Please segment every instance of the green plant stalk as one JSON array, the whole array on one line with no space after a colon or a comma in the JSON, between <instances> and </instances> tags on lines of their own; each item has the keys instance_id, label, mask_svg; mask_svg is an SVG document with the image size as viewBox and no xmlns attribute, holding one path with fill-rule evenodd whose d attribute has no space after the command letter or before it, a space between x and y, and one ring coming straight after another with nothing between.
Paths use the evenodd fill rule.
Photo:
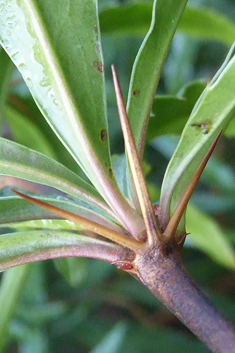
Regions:
<instances>
[{"instance_id":1,"label":"green plant stalk","mask_svg":"<svg viewBox=\"0 0 235 353\"><path fill-rule=\"evenodd\" d=\"M0 306L1 310L0 321L0 352L2 352L7 342L9 324L13 316L22 290L24 286L25 281L30 269L30 264L26 264L21 266L7 270L3 275L1 282L0 293Z\"/></svg>"}]
</instances>

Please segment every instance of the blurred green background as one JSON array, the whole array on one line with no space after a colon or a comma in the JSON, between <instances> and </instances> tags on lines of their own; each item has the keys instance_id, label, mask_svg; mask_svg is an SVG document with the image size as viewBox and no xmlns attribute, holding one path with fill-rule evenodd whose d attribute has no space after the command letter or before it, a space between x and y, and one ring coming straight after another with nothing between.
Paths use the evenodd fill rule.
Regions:
<instances>
[{"instance_id":1,"label":"blurred green background","mask_svg":"<svg viewBox=\"0 0 235 353\"><path fill-rule=\"evenodd\" d=\"M4 300L14 293L12 311L13 319L0 330L7 338L8 345L1 351L25 353L72 352L91 353L163 353L168 352L180 353L186 351L198 353L208 352L207 348L201 343L139 283L130 276L119 271L113 266L97 260L73 258L69 260L47 261L24 266L24 272L14 273L16 290L2 279L0 293L0 304L4 312ZM177 31L166 62L158 90L158 95L177 96L191 81L200 80L197 87L200 93L208 80L212 78L222 63L235 36L235 4L233 0L190 0L188 6L210 9L219 13L231 21L230 37L211 21L203 31L217 33L214 39L199 38L195 33L190 34L190 23L187 30ZM192 198L192 203L208 216L194 214L195 219L189 219L189 225L196 221L204 237L203 217L208 217L209 221L216 220L215 228L225 240L230 255L233 256L235 240L235 143L233 121L225 137L222 138ZM0 51L2 71L12 76L10 87L5 88L0 96L1 114L1 135L49 155L79 173L78 168L52 132L38 110L20 76L14 69L3 51ZM131 5L134 1L99 0L103 49L105 64L110 135L112 154L124 154L124 146L118 118L111 76L110 65L114 63L119 74L125 97L127 97L128 88L132 65L139 47L148 28L149 19L146 14L146 26L142 23L143 12L131 20L130 27L126 26L121 31L109 29L105 17L110 8ZM223 247L213 236L212 232L208 240L197 245L197 241L189 236L184 248L183 253L187 267L199 286L209 295L212 301L235 323L235 260L228 259ZM180 132L192 107L188 104L188 111L181 114L179 121L175 126L155 126L152 118L145 152L144 165L153 202L157 202L162 179L168 162L179 139ZM37 191L46 191L34 186L24 185L5 177L0 177L0 184L2 188L1 196L8 193L8 184L14 184ZM168 114L164 110L156 111L161 104L160 99L154 114ZM120 18L112 24L118 28L121 22ZM153 3L146 0L141 3Z\"/></svg>"}]
</instances>

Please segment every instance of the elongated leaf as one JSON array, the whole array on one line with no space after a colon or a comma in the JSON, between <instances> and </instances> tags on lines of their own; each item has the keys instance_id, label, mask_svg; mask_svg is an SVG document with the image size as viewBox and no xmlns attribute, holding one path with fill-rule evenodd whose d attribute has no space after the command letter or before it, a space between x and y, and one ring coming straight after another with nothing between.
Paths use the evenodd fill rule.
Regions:
<instances>
[{"instance_id":1,"label":"elongated leaf","mask_svg":"<svg viewBox=\"0 0 235 353\"><path fill-rule=\"evenodd\" d=\"M105 336L98 345L95 346L90 353L119 353L121 347L124 342L124 338L126 334L127 329L127 325L121 322L119 322L113 327L111 329Z\"/></svg>"},{"instance_id":2,"label":"elongated leaf","mask_svg":"<svg viewBox=\"0 0 235 353\"><path fill-rule=\"evenodd\" d=\"M36 0L10 1L6 0L1 3L0 32L1 43L21 73L29 88L38 106L58 136L107 202L116 211L127 228L134 233L138 233L139 228L143 228L143 222L122 196L116 185L111 165L108 141L103 65L97 9L97 1L89 0L90 1L78 0L67 3L63 0L54 1Z\"/></svg>"},{"instance_id":3,"label":"elongated leaf","mask_svg":"<svg viewBox=\"0 0 235 353\"><path fill-rule=\"evenodd\" d=\"M151 110L153 101L160 76L166 56L174 34L187 2L187 0L173 1L175 0L159 0L154 2L152 14L152 20L150 28L143 42L135 60L132 72L128 97L127 110L136 144L138 149L139 155L142 156L147 125Z\"/></svg>"},{"instance_id":4,"label":"elongated leaf","mask_svg":"<svg viewBox=\"0 0 235 353\"><path fill-rule=\"evenodd\" d=\"M225 129L232 117L232 113L235 106L235 98L234 94L235 86L235 57L228 61L233 52L232 48L224 64L215 77L208 86L199 100L188 121L183 132L179 143L173 156L168 166L163 182L161 193L161 220L163 227L167 224L171 215L179 201L185 189L213 141L221 129ZM184 222L181 222L179 230L184 231Z\"/></svg>"},{"instance_id":5,"label":"elongated leaf","mask_svg":"<svg viewBox=\"0 0 235 353\"><path fill-rule=\"evenodd\" d=\"M228 137L234 137L235 135L235 118L234 120L235 115L235 113L233 117L233 118L230 123L228 127L227 127L225 131L225 135Z\"/></svg>"},{"instance_id":6,"label":"elongated leaf","mask_svg":"<svg viewBox=\"0 0 235 353\"><path fill-rule=\"evenodd\" d=\"M50 157L56 159L56 155L51 147L49 142L35 124L28 119L21 113L9 105L5 105L3 109L4 118L5 118L10 129L11 134L14 140L22 144L27 147L28 147L45 154ZM24 133L21 132L24 131Z\"/></svg>"},{"instance_id":7,"label":"elongated leaf","mask_svg":"<svg viewBox=\"0 0 235 353\"><path fill-rule=\"evenodd\" d=\"M13 176L21 178L53 187L71 195L93 203L109 212L111 211L94 188L61 164L50 158L40 153L27 148L18 144L2 138L0 138L0 174Z\"/></svg>"},{"instance_id":8,"label":"elongated leaf","mask_svg":"<svg viewBox=\"0 0 235 353\"><path fill-rule=\"evenodd\" d=\"M179 30L186 34L190 35L196 38L211 40L215 40L225 44L229 47L232 45L235 40L235 24L230 19L215 11L211 9L203 7L197 8L187 7L184 15L181 20L179 24Z\"/></svg>"},{"instance_id":9,"label":"elongated leaf","mask_svg":"<svg viewBox=\"0 0 235 353\"><path fill-rule=\"evenodd\" d=\"M71 153L78 162L92 178L94 174L87 160L94 148L102 158L102 163L107 172L110 165L107 138L102 141L100 134L103 129L107 135L106 115L104 101L104 86L103 71L100 66L103 60L100 51L99 33L95 1L80 1L72 2L69 8L64 1L49 2L44 0L25 0L20 2L16 1L3 1L2 6L1 27L1 38L2 44L22 74L41 110ZM10 16L12 21L7 21ZM87 151L89 146L92 151Z\"/></svg>"},{"instance_id":10,"label":"elongated leaf","mask_svg":"<svg viewBox=\"0 0 235 353\"><path fill-rule=\"evenodd\" d=\"M53 260L54 265L57 271L60 272L69 285L69 286L77 288L77 286L81 283L83 279L87 277L86 264L86 262L84 258L76 257L67 257L65 258L58 258Z\"/></svg>"},{"instance_id":11,"label":"elongated leaf","mask_svg":"<svg viewBox=\"0 0 235 353\"><path fill-rule=\"evenodd\" d=\"M0 71L0 101L1 121L2 124L2 109L6 100L6 99L8 92L11 78L13 70L14 70L14 66L8 56L2 48L0 48L0 64L1 68L5 68L4 69Z\"/></svg>"},{"instance_id":12,"label":"elongated leaf","mask_svg":"<svg viewBox=\"0 0 235 353\"><path fill-rule=\"evenodd\" d=\"M28 121L32 122L34 126L38 129L39 133L43 135L46 141L50 146L51 151L52 149L52 154L48 154L48 152L45 152L46 155L55 159L71 170L75 172L80 176L82 176L83 172L66 148L65 149L63 145L54 132L43 117L34 100L32 96L23 97L15 93L8 95L8 105L15 111L23 118L24 122ZM27 146L22 140L16 141L32 149L36 149L33 147L36 145L30 145L33 143L32 139L27 139ZM42 152L41 148L38 152Z\"/></svg>"},{"instance_id":13,"label":"elongated leaf","mask_svg":"<svg viewBox=\"0 0 235 353\"><path fill-rule=\"evenodd\" d=\"M106 260L104 261L112 262L124 259L126 255L126 250L118 245L76 234L69 232L45 230L43 231L33 231L12 233L3 235L0 236L0 271L26 263L61 257L72 256L76 256L91 257Z\"/></svg>"},{"instance_id":14,"label":"elongated leaf","mask_svg":"<svg viewBox=\"0 0 235 353\"><path fill-rule=\"evenodd\" d=\"M21 198L13 196L14 197L4 197L0 198L0 224L4 227L10 227L19 231L32 228L37 229L41 228L58 229L65 229L76 230L80 229L79 225L69 221L59 221L60 217L57 215L33 204L32 204ZM51 204L79 215L92 221L94 221L118 232L122 232L121 227L101 215L96 213L95 210L90 210L81 205L75 203L59 196L55 197L36 196L37 199L47 202Z\"/></svg>"},{"instance_id":15,"label":"elongated leaf","mask_svg":"<svg viewBox=\"0 0 235 353\"><path fill-rule=\"evenodd\" d=\"M25 265L13 268L5 272L1 280L0 293L0 309L1 313L0 318L0 333L1 331L0 340L0 352L2 352L5 345L7 341L9 325L12 318L17 307L18 300L22 290L24 287L25 281L30 270L30 265Z\"/></svg>"},{"instance_id":16,"label":"elongated leaf","mask_svg":"<svg viewBox=\"0 0 235 353\"><path fill-rule=\"evenodd\" d=\"M176 96L156 96L154 99L153 105L146 137L149 140L161 135L168 134L181 134L182 131L185 125L196 102L205 88L206 85L202 82L196 81L192 82L184 88L183 92Z\"/></svg>"},{"instance_id":17,"label":"elongated leaf","mask_svg":"<svg viewBox=\"0 0 235 353\"><path fill-rule=\"evenodd\" d=\"M129 198L130 198L130 194L129 185L127 181L127 176L126 178L127 172L127 164L126 155L124 154L120 155L116 155L112 156L113 158L113 167L116 179L119 187L123 194L124 195Z\"/></svg>"},{"instance_id":18,"label":"elongated leaf","mask_svg":"<svg viewBox=\"0 0 235 353\"><path fill-rule=\"evenodd\" d=\"M196 206L189 205L186 217L187 225L187 232L189 232L188 239L189 243L198 248L202 251L206 253L213 259L223 265L229 268L235 269L235 255L233 247L229 240L220 228L218 224L210 217L195 207ZM201 226L203 223L203 227Z\"/></svg>"},{"instance_id":19,"label":"elongated leaf","mask_svg":"<svg viewBox=\"0 0 235 353\"><path fill-rule=\"evenodd\" d=\"M206 254L215 261L228 268L235 269L235 255L233 247L228 237L225 232L221 229L219 225L211 216L200 210L194 205L190 202L187 209L186 218L186 230L188 234L186 241L185 246L191 246L197 248ZM160 192L156 187L156 185L150 184L150 193L154 201L158 200ZM219 183L214 179L219 178L219 169L217 174L213 168L213 180L210 180L212 184L220 187ZM231 191L231 180L229 181L229 175L227 175L228 179L227 181L230 186L230 193ZM222 165L222 169L226 168ZM208 167L207 172L208 175L208 169L211 170ZM211 164L211 160L209 164ZM219 164L217 167L219 168ZM224 180L224 172L223 175Z\"/></svg>"},{"instance_id":20,"label":"elongated leaf","mask_svg":"<svg viewBox=\"0 0 235 353\"><path fill-rule=\"evenodd\" d=\"M200 7L201 8L186 7L185 11L179 24L178 30L195 37L210 40L217 40L229 46L231 46L235 39L235 26L233 22L224 16L211 9ZM152 4L148 2L133 1L129 4L120 6L115 6L109 7L100 12L100 24L102 33L126 34L137 35L143 35L147 32L151 18Z\"/></svg>"}]
</instances>

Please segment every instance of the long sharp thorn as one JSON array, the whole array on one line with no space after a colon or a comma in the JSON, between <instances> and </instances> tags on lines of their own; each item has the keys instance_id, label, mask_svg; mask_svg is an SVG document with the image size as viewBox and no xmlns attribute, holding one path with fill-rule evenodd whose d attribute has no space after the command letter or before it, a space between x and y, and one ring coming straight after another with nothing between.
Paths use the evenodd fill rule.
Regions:
<instances>
[{"instance_id":1,"label":"long sharp thorn","mask_svg":"<svg viewBox=\"0 0 235 353\"><path fill-rule=\"evenodd\" d=\"M117 243L134 251L137 251L141 244L134 239L128 237L121 233L115 231L95 222L80 216L68 211L34 198L17 191L13 189L11 189L12 192L30 202L45 209L73 222L77 223L81 226L102 236Z\"/></svg>"},{"instance_id":2,"label":"long sharp thorn","mask_svg":"<svg viewBox=\"0 0 235 353\"><path fill-rule=\"evenodd\" d=\"M213 142L205 156L196 171L188 185L181 198L175 210L168 223L163 235L166 240L171 238L174 237L176 231L179 223L184 213L190 198L196 186L205 167L221 135L222 131L223 130L221 130Z\"/></svg>"},{"instance_id":3,"label":"long sharp thorn","mask_svg":"<svg viewBox=\"0 0 235 353\"><path fill-rule=\"evenodd\" d=\"M119 81L115 67L111 65L115 91L119 116L124 137L126 150L127 152L131 170L138 197L140 206L144 220L147 232L148 239L148 243L152 245L156 242L157 238L161 238L161 231L156 219L151 201L142 169L136 146L128 118L124 101Z\"/></svg>"}]
</instances>

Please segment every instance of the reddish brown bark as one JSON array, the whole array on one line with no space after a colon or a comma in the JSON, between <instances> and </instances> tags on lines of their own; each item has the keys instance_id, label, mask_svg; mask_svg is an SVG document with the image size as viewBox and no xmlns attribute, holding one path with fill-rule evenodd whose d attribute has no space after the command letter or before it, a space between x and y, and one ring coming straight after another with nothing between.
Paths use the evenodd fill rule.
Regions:
<instances>
[{"instance_id":1,"label":"reddish brown bark","mask_svg":"<svg viewBox=\"0 0 235 353\"><path fill-rule=\"evenodd\" d=\"M139 278L160 301L173 313L202 341L215 353L235 353L235 328L213 305L197 286L190 276L184 265L180 252L173 247L168 246L154 247L150 252L149 248L144 255L137 256L135 261L136 269Z\"/></svg>"}]
</instances>

